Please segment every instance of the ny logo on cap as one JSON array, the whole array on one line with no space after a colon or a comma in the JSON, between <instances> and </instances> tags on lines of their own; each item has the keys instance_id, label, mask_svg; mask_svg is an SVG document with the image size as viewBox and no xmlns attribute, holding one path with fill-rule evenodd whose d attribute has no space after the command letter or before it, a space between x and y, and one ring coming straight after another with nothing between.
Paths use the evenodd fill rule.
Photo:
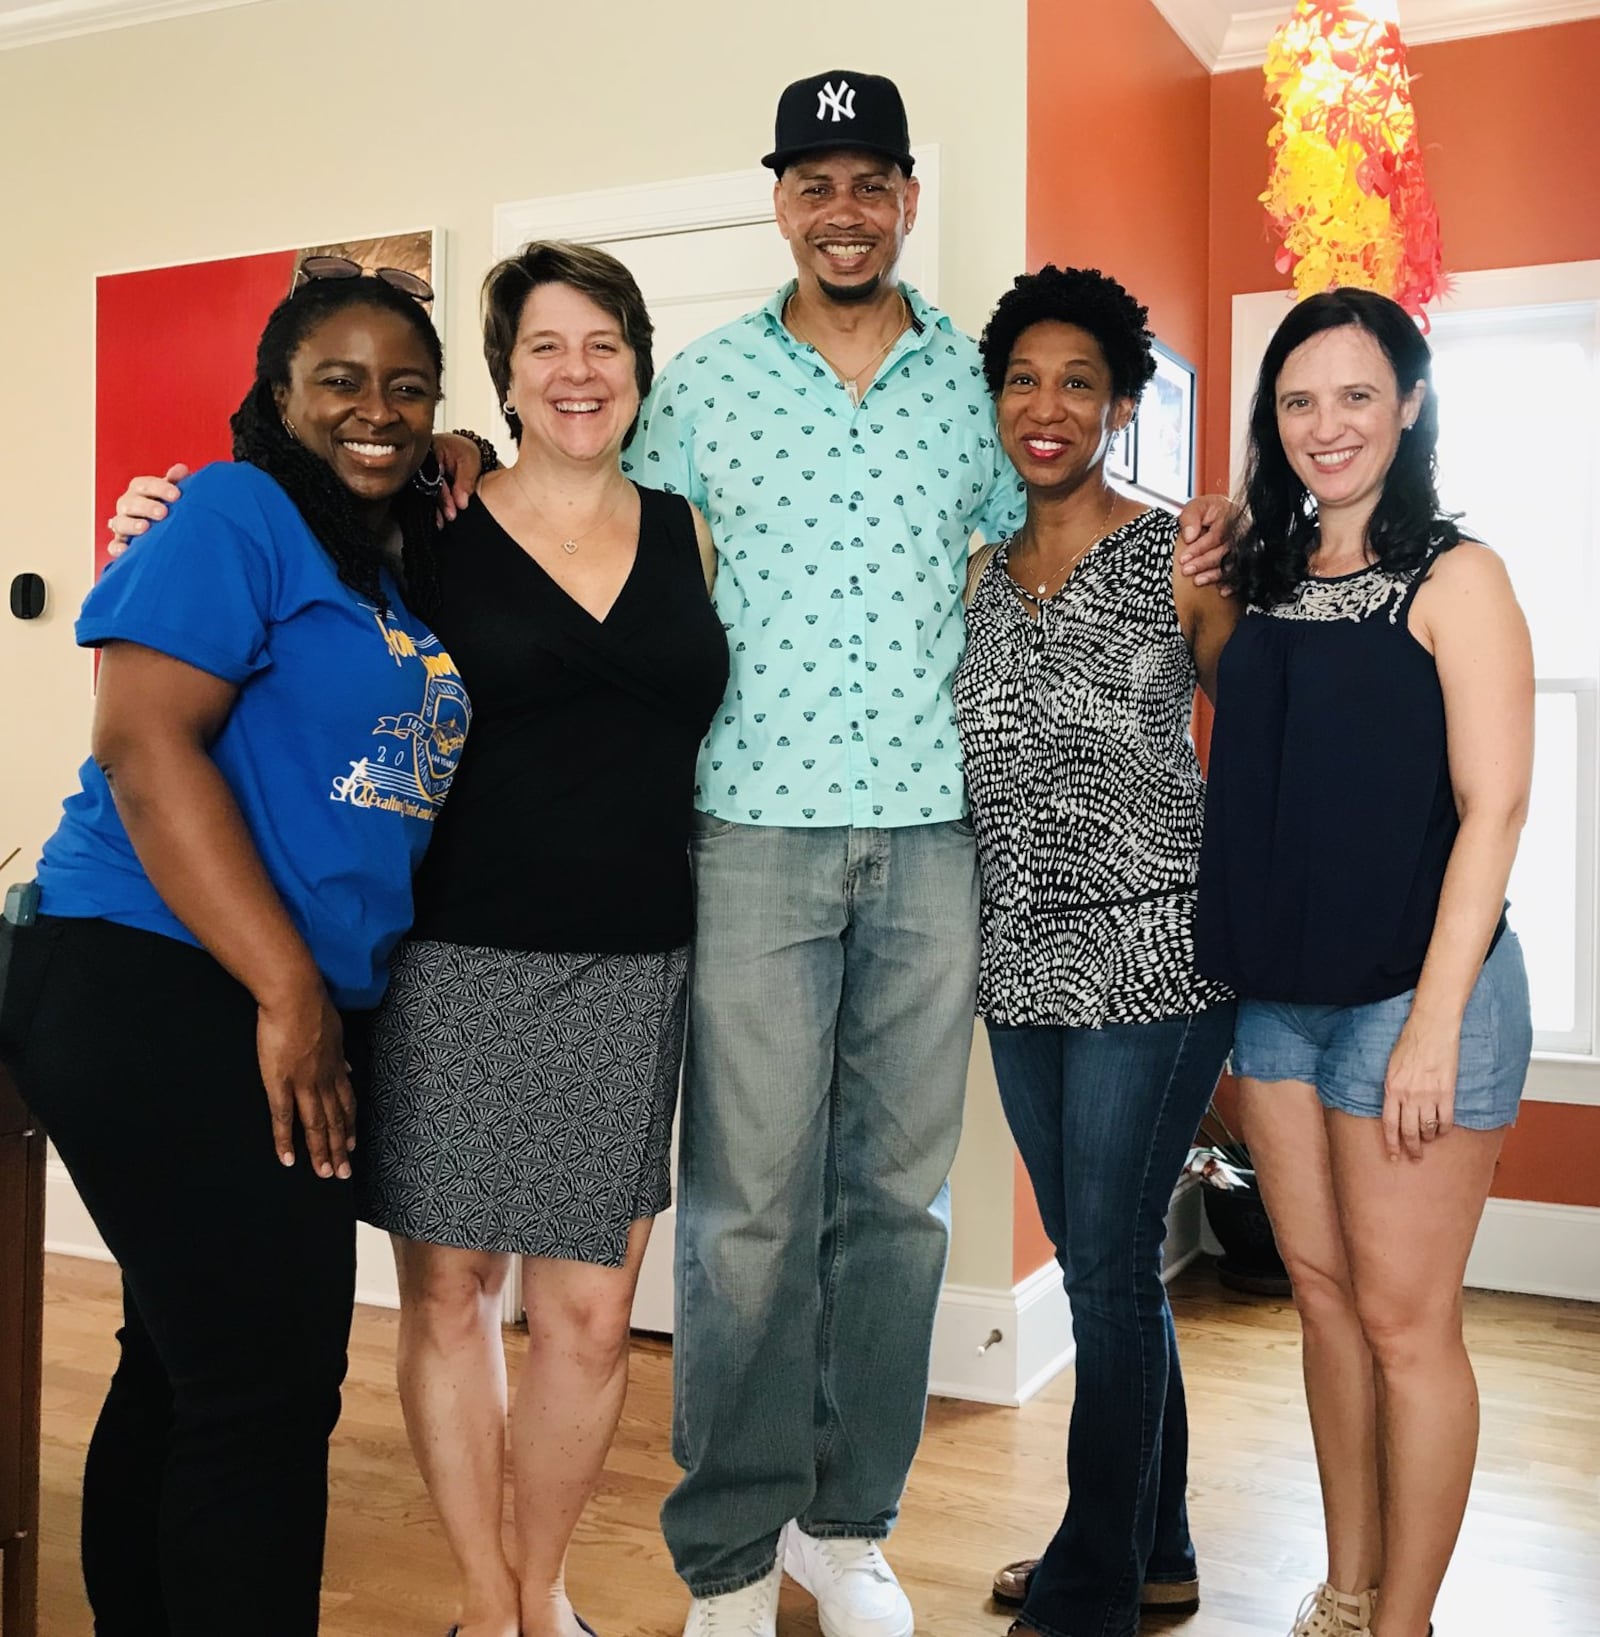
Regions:
<instances>
[{"instance_id":1,"label":"ny logo on cap","mask_svg":"<svg viewBox=\"0 0 1600 1637\"><path fill-rule=\"evenodd\" d=\"M816 118L820 121L825 120L831 108L832 122L837 123L843 118L853 119L855 115L854 105L856 92L843 77L837 89L828 80L819 92L818 108Z\"/></svg>"}]
</instances>

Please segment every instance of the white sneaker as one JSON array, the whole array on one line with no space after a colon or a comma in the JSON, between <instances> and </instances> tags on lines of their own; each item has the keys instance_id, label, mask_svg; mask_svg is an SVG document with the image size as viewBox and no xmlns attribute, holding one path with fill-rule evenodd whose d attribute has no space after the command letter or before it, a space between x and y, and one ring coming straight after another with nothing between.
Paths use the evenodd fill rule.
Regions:
<instances>
[{"instance_id":1,"label":"white sneaker","mask_svg":"<svg viewBox=\"0 0 1600 1637\"><path fill-rule=\"evenodd\" d=\"M782 1573L782 1561L775 1561L772 1570L761 1580L738 1590L710 1597L693 1599L684 1631L684 1637L776 1637L776 1617Z\"/></svg>"},{"instance_id":2,"label":"white sneaker","mask_svg":"<svg viewBox=\"0 0 1600 1637\"><path fill-rule=\"evenodd\" d=\"M782 1567L801 1587L816 1597L822 1637L913 1637L915 1623L911 1605L874 1538L817 1538L807 1535L795 1522L785 1530Z\"/></svg>"}]
</instances>

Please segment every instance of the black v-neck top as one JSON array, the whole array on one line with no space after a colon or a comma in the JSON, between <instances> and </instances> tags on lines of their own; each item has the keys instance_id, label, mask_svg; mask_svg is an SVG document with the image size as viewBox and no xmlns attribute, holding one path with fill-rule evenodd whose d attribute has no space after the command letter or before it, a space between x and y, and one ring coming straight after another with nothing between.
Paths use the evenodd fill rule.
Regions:
<instances>
[{"instance_id":1,"label":"black v-neck top","mask_svg":"<svg viewBox=\"0 0 1600 1637\"><path fill-rule=\"evenodd\" d=\"M677 948L693 930L687 846L696 755L728 682L726 637L707 595L689 507L683 499L640 487L639 542L634 566L603 622L573 600L505 531L479 499L441 533L434 557L440 603L433 622L473 698L474 720L452 789L416 883L413 936L478 947L568 952L637 953Z\"/></svg>"}]
</instances>

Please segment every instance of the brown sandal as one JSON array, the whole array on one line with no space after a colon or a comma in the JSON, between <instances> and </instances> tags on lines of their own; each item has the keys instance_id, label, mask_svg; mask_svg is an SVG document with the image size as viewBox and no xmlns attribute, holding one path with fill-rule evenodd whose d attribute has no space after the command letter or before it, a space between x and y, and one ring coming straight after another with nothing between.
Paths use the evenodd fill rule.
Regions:
<instances>
[{"instance_id":1,"label":"brown sandal","mask_svg":"<svg viewBox=\"0 0 1600 1637\"><path fill-rule=\"evenodd\" d=\"M1198 1577L1179 1581L1148 1581L1141 1588L1140 1607L1151 1612L1172 1615L1189 1614L1197 1611L1200 1603ZM992 1585L993 1600L999 1605L1014 1607L1025 1603L1038 1558L1028 1558L1008 1563L995 1574Z\"/></svg>"},{"instance_id":2,"label":"brown sandal","mask_svg":"<svg viewBox=\"0 0 1600 1637\"><path fill-rule=\"evenodd\" d=\"M1026 1599L1032 1576L1039 1560L1034 1557L1008 1563L995 1574L992 1585L992 1594L995 1602L1005 1606L1020 1606Z\"/></svg>"}]
</instances>

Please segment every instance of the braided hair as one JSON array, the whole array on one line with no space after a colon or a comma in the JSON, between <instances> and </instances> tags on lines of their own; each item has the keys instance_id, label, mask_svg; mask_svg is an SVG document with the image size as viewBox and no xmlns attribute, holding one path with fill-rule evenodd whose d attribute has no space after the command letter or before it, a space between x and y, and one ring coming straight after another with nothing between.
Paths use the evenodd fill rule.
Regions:
<instances>
[{"instance_id":1,"label":"braided hair","mask_svg":"<svg viewBox=\"0 0 1600 1637\"><path fill-rule=\"evenodd\" d=\"M291 361L308 334L334 313L361 306L398 314L416 330L442 382L442 347L433 325L416 300L374 277L310 280L292 291L270 314L258 343L254 381L231 420L233 460L257 466L281 485L335 565L339 580L387 613L389 607L381 586L382 542L363 520L356 500L326 461L302 445L286 428L274 391L290 385ZM392 515L400 528L407 562L431 548L434 500L408 483L391 502Z\"/></svg>"},{"instance_id":2,"label":"braided hair","mask_svg":"<svg viewBox=\"0 0 1600 1637\"><path fill-rule=\"evenodd\" d=\"M1432 554L1453 548L1462 538L1455 515L1442 511L1436 487L1439 412L1431 381L1431 352L1413 319L1395 301L1367 289L1341 288L1309 297L1291 310L1277 329L1263 356L1250 418L1242 503L1222 577L1247 606L1267 607L1287 600L1306 576L1320 534L1316 502L1289 463L1277 424L1278 379L1290 355L1316 334L1351 325L1370 335L1388 360L1402 398L1420 384L1426 388L1417 418L1401 439L1367 528L1367 545L1376 563L1389 574L1403 574L1421 566Z\"/></svg>"}]
</instances>

